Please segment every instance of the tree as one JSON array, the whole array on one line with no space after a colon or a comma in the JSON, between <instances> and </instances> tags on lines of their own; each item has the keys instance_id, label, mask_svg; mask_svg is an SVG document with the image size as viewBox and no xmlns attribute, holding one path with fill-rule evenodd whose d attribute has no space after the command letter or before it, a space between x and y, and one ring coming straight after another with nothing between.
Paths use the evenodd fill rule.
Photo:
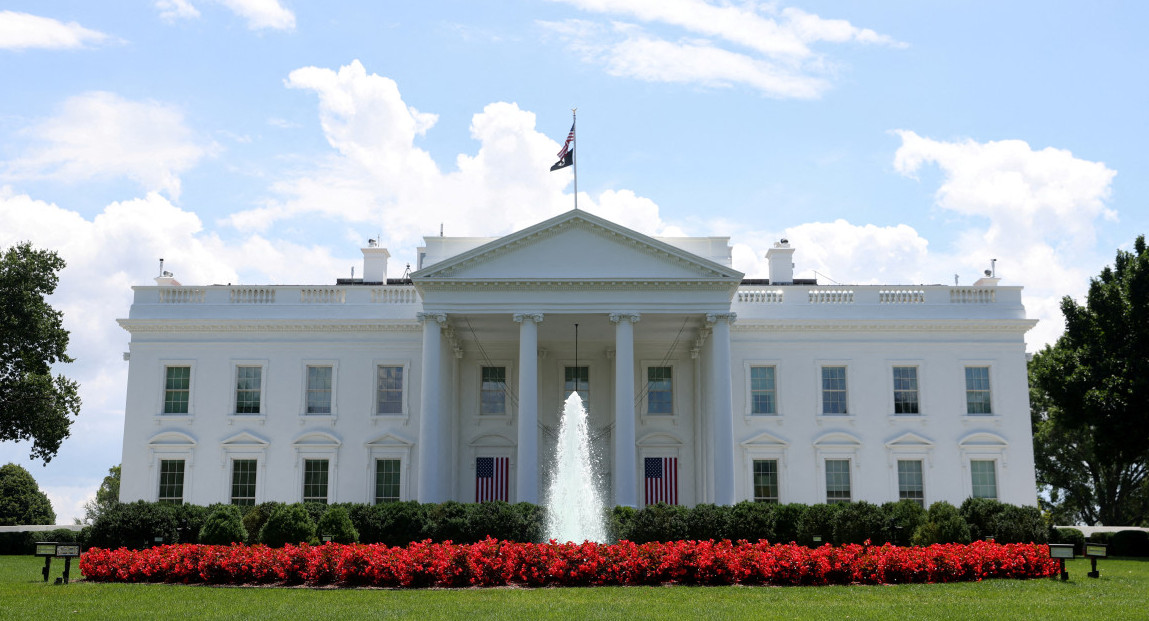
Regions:
<instances>
[{"instance_id":1,"label":"tree","mask_svg":"<svg viewBox=\"0 0 1149 621\"><path fill-rule=\"evenodd\" d=\"M30 473L25 468L10 462L0 468L0 526L55 524L55 514L47 495L43 493Z\"/></svg>"},{"instance_id":2,"label":"tree","mask_svg":"<svg viewBox=\"0 0 1149 621\"><path fill-rule=\"evenodd\" d=\"M1106 267L1091 283L1083 306L1066 296L1060 305L1067 325L1063 337L1034 356L1029 365L1032 417L1038 482L1050 492L1047 507L1058 522L1115 525L1136 524L1149 517L1149 299L1149 254L1143 234L1135 240L1134 252L1118 251L1113 267Z\"/></svg>"},{"instance_id":3,"label":"tree","mask_svg":"<svg viewBox=\"0 0 1149 621\"><path fill-rule=\"evenodd\" d=\"M62 313L52 308L44 298L55 292L58 282L57 272L66 264L55 252L35 249L25 241L0 254L0 441L33 440L30 457L48 462L56 455L63 440L68 437L72 418L78 415L80 406L77 383L61 375L53 375L51 364L73 362L66 352L69 336L62 324Z\"/></svg>"},{"instance_id":4,"label":"tree","mask_svg":"<svg viewBox=\"0 0 1149 621\"><path fill-rule=\"evenodd\" d=\"M91 524L101 515L119 503L119 494L121 466L117 465L109 468L109 474L105 476L93 500L87 502L84 506L85 512L84 523Z\"/></svg>"}]
</instances>

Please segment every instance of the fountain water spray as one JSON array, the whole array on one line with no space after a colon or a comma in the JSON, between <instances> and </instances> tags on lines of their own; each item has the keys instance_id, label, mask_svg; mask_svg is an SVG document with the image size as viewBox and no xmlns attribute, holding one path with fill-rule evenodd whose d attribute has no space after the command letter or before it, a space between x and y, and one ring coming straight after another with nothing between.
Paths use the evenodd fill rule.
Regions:
<instances>
[{"instance_id":1,"label":"fountain water spray","mask_svg":"<svg viewBox=\"0 0 1149 621\"><path fill-rule=\"evenodd\" d=\"M607 540L602 500L591 465L589 436L587 425L587 413L578 394L572 392L565 403L559 430L554 475L549 487L547 497L547 527L546 538L564 542L570 541L580 543L584 541L603 542Z\"/></svg>"}]
</instances>

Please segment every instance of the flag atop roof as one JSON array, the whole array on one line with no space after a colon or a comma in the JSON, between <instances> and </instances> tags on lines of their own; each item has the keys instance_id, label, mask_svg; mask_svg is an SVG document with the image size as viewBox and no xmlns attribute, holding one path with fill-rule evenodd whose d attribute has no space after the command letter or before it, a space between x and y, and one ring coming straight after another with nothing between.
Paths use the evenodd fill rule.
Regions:
<instances>
[{"instance_id":1,"label":"flag atop roof","mask_svg":"<svg viewBox=\"0 0 1149 621\"><path fill-rule=\"evenodd\" d=\"M574 161L574 150L573 145L575 138L575 126L572 122L572 126L562 148L558 154L559 160L549 169L552 171L561 169L573 165Z\"/></svg>"}]
</instances>

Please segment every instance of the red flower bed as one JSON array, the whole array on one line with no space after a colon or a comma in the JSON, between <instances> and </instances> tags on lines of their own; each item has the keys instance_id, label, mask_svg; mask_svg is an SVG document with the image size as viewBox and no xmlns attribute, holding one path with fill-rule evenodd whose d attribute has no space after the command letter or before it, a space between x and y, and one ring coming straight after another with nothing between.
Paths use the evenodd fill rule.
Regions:
<instances>
[{"instance_id":1,"label":"red flower bed","mask_svg":"<svg viewBox=\"0 0 1149 621\"><path fill-rule=\"evenodd\" d=\"M232 584L293 584L390 587L549 586L685 584L718 585L809 585L947 582L1002 578L1026 579L1056 575L1060 568L1044 544L999 544L983 542L912 547L847 545L838 547L827 545L812 549L792 544L698 541L636 544L626 541L611 545L588 543L514 543L490 539L469 545L424 541L397 548L384 545L288 545L280 549L257 546L166 545L139 551L92 549L83 554L79 569L91 581Z\"/></svg>"}]
</instances>

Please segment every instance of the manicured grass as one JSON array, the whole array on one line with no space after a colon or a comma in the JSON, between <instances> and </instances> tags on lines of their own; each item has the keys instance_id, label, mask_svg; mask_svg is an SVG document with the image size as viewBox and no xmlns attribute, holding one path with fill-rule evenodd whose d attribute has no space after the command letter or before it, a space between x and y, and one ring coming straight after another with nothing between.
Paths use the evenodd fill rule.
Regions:
<instances>
[{"instance_id":1,"label":"manicured grass","mask_svg":"<svg viewBox=\"0 0 1149 621\"><path fill-rule=\"evenodd\" d=\"M53 560L52 579L47 585L40 579L41 558L0 556L0 619L58 619L227 618L297 620L320 618L521 619L733 619L737 618L866 619L1144 619L1149 617L1149 560L1105 559L1100 563L1101 579L1086 578L1089 562L1079 559L1068 563L1071 580L997 580L974 583L919 585L823 587L615 587L587 588L416 590L269 588L222 588L152 584L102 584L81 582L58 586L50 583L64 571L61 559ZM72 576L79 577L75 561Z\"/></svg>"}]
</instances>

